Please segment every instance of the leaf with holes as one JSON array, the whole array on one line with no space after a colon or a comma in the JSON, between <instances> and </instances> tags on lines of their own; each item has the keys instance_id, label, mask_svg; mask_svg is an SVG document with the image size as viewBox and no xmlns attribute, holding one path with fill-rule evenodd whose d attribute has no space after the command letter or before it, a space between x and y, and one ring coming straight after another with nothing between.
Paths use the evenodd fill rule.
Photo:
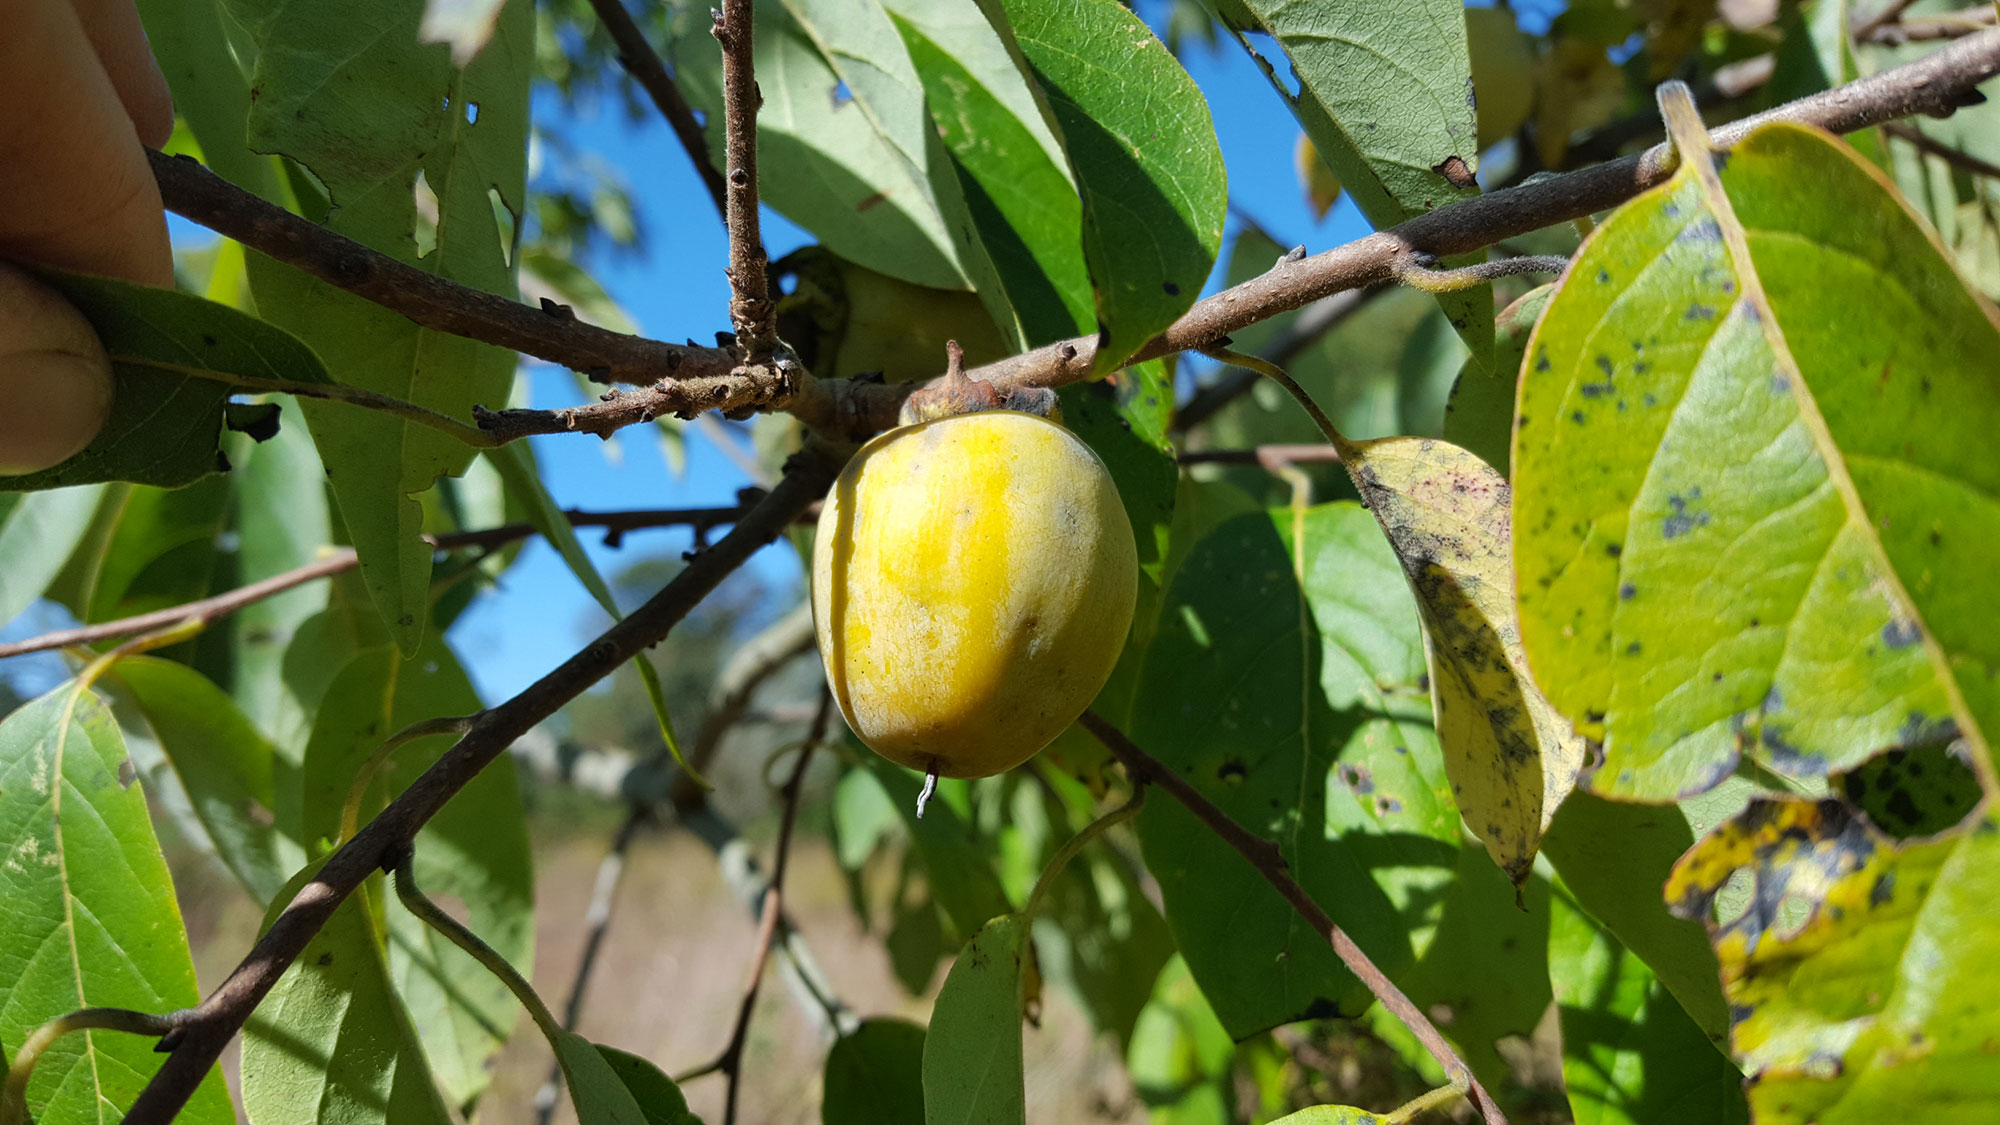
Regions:
<instances>
[{"instance_id":1,"label":"leaf with holes","mask_svg":"<svg viewBox=\"0 0 2000 1125\"><path fill-rule=\"evenodd\" d=\"M73 680L18 709L0 725L0 921L0 1041L17 1048L41 1024L83 1007L119 1007L157 1013L193 1005L199 999L188 945L172 883L116 723L103 701ZM162 1061L147 1038L103 1030L65 1035L43 1053L26 1092L34 1120L52 1125L100 1121L106 1112L123 1113ZM219 1072L209 1073L181 1120L209 1125L234 1120Z\"/></svg>"},{"instance_id":2,"label":"leaf with holes","mask_svg":"<svg viewBox=\"0 0 2000 1125\"><path fill-rule=\"evenodd\" d=\"M1403 574L1373 518L1357 505L1342 502L1305 510L1250 513L1217 526L1189 551L1164 595L1158 632L1146 657L1129 730L1135 742L1180 774L1248 830L1276 841L1300 883L1387 973L1400 974L1427 947L1457 871L1461 833L1432 722L1418 615ZM1173 801L1151 801L1137 819L1147 865L1159 882L1167 918L1189 967L1225 1027L1238 1039L1295 1019L1359 1013L1370 1001L1367 992L1248 862Z\"/></svg>"},{"instance_id":3,"label":"leaf with holes","mask_svg":"<svg viewBox=\"0 0 2000 1125\"><path fill-rule=\"evenodd\" d=\"M1555 705L1606 748L1592 786L1611 796L1659 801L1706 790L1730 775L1744 755L1786 777L1813 777L1851 766L1882 750L1967 741L1984 776L1992 777L1987 731L2000 722L2000 636L1988 579L2000 534L2000 462L1985 453L2000 424L2000 384L1991 377L2000 317L1957 276L1947 258L1875 170L1838 141L1801 125L1768 124L1725 154L1713 154L1697 131L1675 178L1623 207L1593 233L1535 331L1523 380L1514 450L1516 562L1524 644L1537 679Z\"/></svg>"},{"instance_id":4,"label":"leaf with holes","mask_svg":"<svg viewBox=\"0 0 2000 1125\"><path fill-rule=\"evenodd\" d=\"M1901 1119L1953 1125L1987 1120L2000 1096L2000 1067L1994 1063L2000 1016L1991 1001L2000 954L2000 928L1991 923L1991 904L2000 893L2000 827L1983 815L1967 832L1897 844L1839 800L1757 798L1741 815L1710 834L1677 865L1664 893L1678 915L1704 921L1719 958L1732 1015L1731 1046L1749 1074L1748 1094L1759 1125L1833 1125ZM1739 917L1716 918L1714 898L1740 872L1754 889Z\"/></svg>"},{"instance_id":5,"label":"leaf with holes","mask_svg":"<svg viewBox=\"0 0 2000 1125\"><path fill-rule=\"evenodd\" d=\"M188 293L92 276L45 271L39 275L83 313L103 342L113 364L114 398L110 414L99 436L69 460L37 473L0 478L0 490L34 490L115 480L178 488L230 466L220 447L230 384L259 380L324 383L333 381L317 355L296 336L261 319Z\"/></svg>"},{"instance_id":6,"label":"leaf with holes","mask_svg":"<svg viewBox=\"0 0 2000 1125\"><path fill-rule=\"evenodd\" d=\"M424 1L233 0L232 9L258 46L248 141L256 151L281 153L307 168L329 194L319 202L329 229L448 279L511 298L516 293L509 256L516 232L502 229L496 214L523 215L529 78L534 36L532 4L514 0L503 9L487 47L463 69L453 66L447 47L419 41ZM428 428L344 405L306 402L303 407L373 602L403 652L415 652L425 627L432 551L419 537L422 508L411 498L470 465L473 449ZM259 309L312 345L337 379L464 419L475 405L506 400L517 358L503 349L420 328L402 317L268 258L252 256L248 270Z\"/></svg>"},{"instance_id":7,"label":"leaf with holes","mask_svg":"<svg viewBox=\"0 0 2000 1125\"><path fill-rule=\"evenodd\" d=\"M1114 0L983 0L1004 7L1016 41L1049 108L1083 201L1082 244L1095 294L1099 342L1093 369L1112 371L1195 302L1219 251L1227 204L1225 169L1206 101L1191 78L1141 20Z\"/></svg>"},{"instance_id":8,"label":"leaf with holes","mask_svg":"<svg viewBox=\"0 0 2000 1125\"><path fill-rule=\"evenodd\" d=\"M1009 914L990 920L971 940L956 960L938 995L923 1046L922 1063L925 1122L937 1125L1019 1125L1026 1120L1021 1024L1023 1016L1023 959L1032 956L1027 920L1019 914Z\"/></svg>"},{"instance_id":9,"label":"leaf with holes","mask_svg":"<svg viewBox=\"0 0 2000 1125\"><path fill-rule=\"evenodd\" d=\"M1585 743L1547 702L1529 674L1520 645L1510 562L1510 492L1507 482L1480 459L1446 442L1414 437L1356 443L1349 470L1401 561L1425 625L1426 649L1439 738L1459 811L1516 887L1526 883L1542 834L1573 785L1584 760Z\"/></svg>"}]
</instances>

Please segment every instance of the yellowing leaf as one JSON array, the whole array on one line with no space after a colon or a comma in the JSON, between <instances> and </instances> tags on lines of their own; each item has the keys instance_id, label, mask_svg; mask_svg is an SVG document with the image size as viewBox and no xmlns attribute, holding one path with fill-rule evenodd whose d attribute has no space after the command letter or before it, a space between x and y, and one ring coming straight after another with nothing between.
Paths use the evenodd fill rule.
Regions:
<instances>
[{"instance_id":1,"label":"yellowing leaf","mask_svg":"<svg viewBox=\"0 0 2000 1125\"><path fill-rule=\"evenodd\" d=\"M1341 192L1341 182L1320 156L1316 147L1310 137L1301 132L1295 151L1297 168L1308 203L1317 218L1323 219L1337 201Z\"/></svg>"},{"instance_id":2,"label":"yellowing leaf","mask_svg":"<svg viewBox=\"0 0 2000 1125\"><path fill-rule=\"evenodd\" d=\"M1840 800L1758 799L1689 852L1676 867L1665 892L1676 913L1707 922L1732 1012L1731 1046L1749 1074L1749 1098L1759 1125L1854 1125L1884 1121L1922 1121L1929 1125L1989 1122L2000 1099L2000 1010L1992 1002L2000 936L1990 911L2000 892L2000 829L1987 817L1956 837L1898 845ZM1716 896L1740 873L1754 888L1738 917L1722 920L1711 915Z\"/></svg>"},{"instance_id":3,"label":"yellowing leaf","mask_svg":"<svg viewBox=\"0 0 2000 1125\"><path fill-rule=\"evenodd\" d=\"M1591 786L1609 796L1657 802L1714 788L1747 757L1783 775L1811 779L1851 767L1880 751L1965 743L1990 786L1987 731L2000 725L2000 632L1991 595L1991 562L2000 540L2000 463L1990 452L2000 425L2000 317L1976 295L1875 170L1834 138L1796 124L1765 125L1724 156L1711 153L1690 108L1683 167L1671 181L1613 213L1585 245L1537 327L1523 372L1514 449L1515 552L1523 643L1538 682L1555 706L1606 747Z\"/></svg>"},{"instance_id":4,"label":"yellowing leaf","mask_svg":"<svg viewBox=\"0 0 2000 1125\"><path fill-rule=\"evenodd\" d=\"M1510 550L1510 486L1493 468L1455 445L1433 439L1393 438L1358 443L1348 465L1364 498L1395 549L1416 596L1425 627L1430 680L1446 767L1462 816L1517 887L1527 881L1543 831L1574 783L1584 757L1584 741L1548 703L1529 675L1521 645L1513 592Z\"/></svg>"}]
</instances>

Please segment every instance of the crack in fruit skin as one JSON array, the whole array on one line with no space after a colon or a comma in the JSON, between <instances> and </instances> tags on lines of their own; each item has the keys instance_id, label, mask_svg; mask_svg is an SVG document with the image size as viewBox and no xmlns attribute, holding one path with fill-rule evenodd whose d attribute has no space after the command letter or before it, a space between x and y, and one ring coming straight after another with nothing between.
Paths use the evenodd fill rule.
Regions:
<instances>
[{"instance_id":1,"label":"crack in fruit skin","mask_svg":"<svg viewBox=\"0 0 2000 1125\"><path fill-rule=\"evenodd\" d=\"M864 743L893 762L949 777L979 777L1004 772L1031 757L1076 719L1100 691L1125 643L1136 597L1137 553L1128 518L1109 474L1090 448L1060 425L1027 413L989 409L891 430L865 445L843 471L822 509L813 551L812 588L815 626L831 689L845 719Z\"/></svg>"}]
</instances>

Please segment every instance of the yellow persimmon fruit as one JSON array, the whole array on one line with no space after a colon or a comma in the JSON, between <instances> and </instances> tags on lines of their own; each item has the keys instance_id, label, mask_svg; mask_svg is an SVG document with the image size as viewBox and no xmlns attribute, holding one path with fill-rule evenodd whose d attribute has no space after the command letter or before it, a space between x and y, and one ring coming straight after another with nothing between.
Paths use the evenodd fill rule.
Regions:
<instances>
[{"instance_id":1,"label":"yellow persimmon fruit","mask_svg":"<svg viewBox=\"0 0 2000 1125\"><path fill-rule=\"evenodd\" d=\"M888 759L916 770L960 778L994 775L1026 761L1075 720L1103 687L1125 642L1136 598L1136 549L1128 519L1109 474L1092 450L1063 426L1034 414L994 409L943 417L889 431L866 444L846 466L823 507L813 552L812 597L818 641L835 699L859 739Z\"/></svg>"}]
</instances>

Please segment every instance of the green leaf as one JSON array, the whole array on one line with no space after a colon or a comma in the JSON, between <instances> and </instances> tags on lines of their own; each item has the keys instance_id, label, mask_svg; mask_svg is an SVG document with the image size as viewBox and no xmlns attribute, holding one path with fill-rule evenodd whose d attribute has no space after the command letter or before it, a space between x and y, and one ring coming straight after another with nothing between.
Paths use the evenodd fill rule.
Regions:
<instances>
[{"instance_id":1,"label":"green leaf","mask_svg":"<svg viewBox=\"0 0 2000 1125\"><path fill-rule=\"evenodd\" d=\"M1122 856L1102 850L1085 850L1056 880L1042 906L1041 969L1047 980L1069 984L1095 1028L1110 1032L1122 1051L1152 991L1160 971L1176 951L1172 934Z\"/></svg>"},{"instance_id":2,"label":"green leaf","mask_svg":"<svg viewBox=\"0 0 2000 1125\"><path fill-rule=\"evenodd\" d=\"M176 115L186 124L200 146L202 161L221 176L269 201L282 201L283 191L273 159L254 155L247 146L246 125L253 105L245 63L239 61L222 15L223 0L139 0L138 6L148 43L168 82Z\"/></svg>"},{"instance_id":3,"label":"green leaf","mask_svg":"<svg viewBox=\"0 0 2000 1125\"><path fill-rule=\"evenodd\" d=\"M206 677L184 665L149 656L123 658L113 669L109 686L121 686L129 692L192 805L194 813L220 858L256 902L269 902L294 868L297 850L284 847L275 830L274 748L243 715L231 698Z\"/></svg>"},{"instance_id":4,"label":"green leaf","mask_svg":"<svg viewBox=\"0 0 2000 1125\"><path fill-rule=\"evenodd\" d=\"M259 44L249 142L258 151L281 153L308 169L330 195L329 229L454 281L512 298L515 292L506 239L497 222L495 201L520 220L523 204L533 13L527 0L513 0L502 12L489 45L465 69L454 68L445 46L418 42L423 1L233 0L233 8ZM431 550L419 537L422 510L409 498L429 488L437 476L463 473L474 451L448 436L398 419L337 404L307 403L303 406L371 596L401 650L415 652L426 622ZM463 418L475 404L505 401L516 361L512 352L430 330L268 258L251 257L252 290L265 314L309 341L339 380ZM418 176L437 207L433 249L418 256Z\"/></svg>"},{"instance_id":5,"label":"green leaf","mask_svg":"<svg viewBox=\"0 0 2000 1125\"><path fill-rule=\"evenodd\" d=\"M822 1125L924 1125L923 1063L926 1037L925 1028L895 1018L868 1019L836 1042L827 1057L821 1103Z\"/></svg>"},{"instance_id":6,"label":"green leaf","mask_svg":"<svg viewBox=\"0 0 2000 1125\"><path fill-rule=\"evenodd\" d=\"M960 936L975 933L990 919L1013 910L973 829L945 797L944 790L954 784L949 780L940 781L940 799L930 802L922 819L914 814L921 781L920 776L856 745L857 757L899 812L928 873L933 894Z\"/></svg>"},{"instance_id":7,"label":"green leaf","mask_svg":"<svg viewBox=\"0 0 2000 1125\"><path fill-rule=\"evenodd\" d=\"M1137 1094L1147 1106L1150 1121L1167 1125L1194 1125L1227 1121L1226 1093L1237 1048L1193 980L1184 961L1176 955L1159 974L1149 1002L1141 1012L1126 1051L1127 1066Z\"/></svg>"},{"instance_id":8,"label":"green leaf","mask_svg":"<svg viewBox=\"0 0 2000 1125\"><path fill-rule=\"evenodd\" d=\"M1027 921L1022 915L1010 914L992 919L969 942L948 975L936 1001L922 1051L923 1103L927 1125L1017 1125L1025 1121L1025 1091L1021 1034L1024 957L1033 957Z\"/></svg>"},{"instance_id":9,"label":"green leaf","mask_svg":"<svg viewBox=\"0 0 2000 1125\"><path fill-rule=\"evenodd\" d=\"M922 0L895 0L887 5L921 81L931 117L960 171L966 209L996 271L1019 330L1017 347L1036 346L1087 331L1093 319L1089 277L1081 253L1082 208L1065 155L1007 41L973 6Z\"/></svg>"},{"instance_id":10,"label":"green leaf","mask_svg":"<svg viewBox=\"0 0 2000 1125\"><path fill-rule=\"evenodd\" d=\"M1347 467L1402 562L1424 623L1430 682L1445 765L1460 812L1516 887L1526 883L1540 840L1556 810L1573 787L1585 753L1584 741L1547 702L1529 673L1520 644L1510 552L1510 490L1506 481L1477 457L1446 442L1415 438L1391 438L1358 443Z\"/></svg>"},{"instance_id":11,"label":"green leaf","mask_svg":"<svg viewBox=\"0 0 2000 1125\"><path fill-rule=\"evenodd\" d=\"M1611 215L1585 246L1531 342L1515 445L1516 549L1524 646L1550 701L1606 747L1593 787L1619 797L1659 800L1706 790L1730 775L1743 755L1785 777L1810 778L1853 765L1881 750L1966 739L1990 778L1986 733L2000 713L2000 640L1985 582L2000 535L2000 462L1979 452L2000 428L2000 384L1991 379L1991 356L2000 353L2000 324L1872 169L1836 140L1798 125L1765 125L1722 160L1696 141L1675 178Z\"/></svg>"},{"instance_id":12,"label":"green leaf","mask_svg":"<svg viewBox=\"0 0 2000 1125\"><path fill-rule=\"evenodd\" d=\"M324 474L296 403L280 402L283 416L277 436L252 448L233 475L237 579L249 584L311 562L334 539ZM245 715L270 736L288 769L297 769L312 717L286 689L283 672L288 648L306 621L329 605L331 584L314 581L258 601L229 618L235 668L228 688Z\"/></svg>"},{"instance_id":13,"label":"green leaf","mask_svg":"<svg viewBox=\"0 0 2000 1125\"><path fill-rule=\"evenodd\" d=\"M1545 952L1549 927L1549 890L1545 872L1540 872L1519 892L1488 858L1485 847L1468 837L1460 850L1456 881L1447 893L1435 936L1418 963L1399 982L1414 1003L1435 1015L1441 1031L1450 1036L1479 1077L1493 1089L1509 1079L1510 1068L1496 1046L1505 1037L1531 1038L1551 999Z\"/></svg>"},{"instance_id":14,"label":"green leaf","mask_svg":"<svg viewBox=\"0 0 2000 1125\"><path fill-rule=\"evenodd\" d=\"M779 0L763 0L756 8L755 70L763 102L757 118L761 200L814 234L830 250L844 258L911 283L944 289L967 289L970 282L946 216L956 213L941 202L928 159L912 160L910 153L928 150L924 138L914 132L909 101L891 101L893 116L885 119L865 108L852 84L842 93L843 72L820 51L807 31ZM678 10L672 54L676 76L691 103L705 115L712 159L721 167L723 136L719 46L710 33L707 8L691 5ZM907 55L897 70L908 81Z\"/></svg>"},{"instance_id":15,"label":"green leaf","mask_svg":"<svg viewBox=\"0 0 2000 1125\"><path fill-rule=\"evenodd\" d=\"M1529 336L1555 290L1553 283L1537 287L1508 305L1497 317L1494 359L1490 373L1470 360L1462 367L1450 395L1442 432L1445 438L1483 460L1505 478L1510 475L1510 450L1514 421L1515 398Z\"/></svg>"},{"instance_id":16,"label":"green leaf","mask_svg":"<svg viewBox=\"0 0 2000 1125\"><path fill-rule=\"evenodd\" d=\"M86 448L61 464L38 473L0 478L0 490L23 491L116 480L177 488L229 466L220 446L225 401L235 380L284 380L307 383L331 382L327 370L307 345L283 330L247 314L188 293L96 277L45 271L39 275L82 312L103 342L113 364L114 402L104 428Z\"/></svg>"},{"instance_id":17,"label":"green leaf","mask_svg":"<svg viewBox=\"0 0 2000 1125\"><path fill-rule=\"evenodd\" d=\"M1749 1121L1741 1073L1718 1050L1642 960L1577 905L1559 881L1554 894L1547 952L1562 1034L1564 1084L1575 1120L1600 1125L1659 1125L1682 1122L1745 1125ZM1648 881L1643 889L1650 894L1657 884Z\"/></svg>"},{"instance_id":18,"label":"green leaf","mask_svg":"<svg viewBox=\"0 0 2000 1125\"><path fill-rule=\"evenodd\" d=\"M447 1125L452 1120L433 1083L407 1012L393 991L364 895L349 896L301 953L254 1012L245 1027L241 1066L243 1107L255 1125Z\"/></svg>"},{"instance_id":19,"label":"green leaf","mask_svg":"<svg viewBox=\"0 0 2000 1125\"><path fill-rule=\"evenodd\" d=\"M1083 202L1082 229L1084 257L1094 287L1099 340L1092 367L1099 372L1117 369L1148 340L1184 313L1199 295L1219 251L1227 204L1225 170L1206 101L1192 79L1138 17L1113 0L1000 0L1021 51L1050 110Z\"/></svg>"},{"instance_id":20,"label":"green leaf","mask_svg":"<svg viewBox=\"0 0 2000 1125\"><path fill-rule=\"evenodd\" d=\"M2000 959L2000 928L1992 924L1991 904L2000 892L2000 827L1984 817L1968 833L1898 845L1840 801L1758 798L1740 816L1715 831L1678 863L1665 893L1679 915L1704 920L1719 958L1733 1018L1731 1045L1749 1073L1749 1099L1760 1125L1843 1125L1897 1118L1947 1123L1982 1121L2000 1094L2000 1069L1992 1061L2000 1020L1991 1001L1994 966ZM1759 890L1735 918L1714 916L1715 895L1740 872Z\"/></svg>"},{"instance_id":21,"label":"green leaf","mask_svg":"<svg viewBox=\"0 0 2000 1125\"><path fill-rule=\"evenodd\" d=\"M787 9L841 81L838 89L863 110L896 157L908 167L912 180L927 187L961 271L1004 336L1021 348L1027 342L968 209L957 163L927 111L926 87L895 23L880 0L784 0Z\"/></svg>"},{"instance_id":22,"label":"green leaf","mask_svg":"<svg viewBox=\"0 0 2000 1125\"><path fill-rule=\"evenodd\" d=\"M94 622L172 607L208 596L217 577L217 539L226 528L232 490L228 479L207 478L185 487L169 490L136 485L124 493L123 502L105 513L110 525L89 585L70 592L82 620Z\"/></svg>"},{"instance_id":23,"label":"green leaf","mask_svg":"<svg viewBox=\"0 0 2000 1125\"><path fill-rule=\"evenodd\" d=\"M478 773L417 835L414 864L418 885L435 898L454 899L463 906L465 923L512 965L533 965L532 866L523 806L511 759L502 758ZM391 734L423 720L477 712L481 703L454 655L436 635L407 663L386 646L363 651L337 678L325 697L305 760L307 840L335 834L341 808L360 769ZM486 1087L489 1062L503 1044L520 1012L506 985L403 908L398 900L385 904L389 971L416 1027L432 1071L451 1104L465 1107ZM397 747L375 786L384 800L395 797L449 748L454 738L431 736ZM369 801L362 809L364 818L377 806Z\"/></svg>"},{"instance_id":24,"label":"green leaf","mask_svg":"<svg viewBox=\"0 0 2000 1125\"><path fill-rule=\"evenodd\" d=\"M1728 1030L1727 1005L1720 991L1718 961L1697 924L1672 916L1659 894L1676 860L1693 845L1695 835L1681 809L1614 802L1580 791L1562 805L1544 840L1544 853L1562 879L1566 909L1583 911L1621 954L1641 961L1647 981L1635 986L1643 992L1655 979L1684 1010L1702 1034L1720 1045Z\"/></svg>"},{"instance_id":25,"label":"green leaf","mask_svg":"<svg viewBox=\"0 0 2000 1125\"><path fill-rule=\"evenodd\" d=\"M17 1047L37 1026L84 1007L121 1007L157 1013L193 1005L200 998L175 893L118 727L105 703L75 680L17 709L0 726L0 941L0 1041ZM157 1069L161 1060L145 1037L104 1031L66 1035L43 1053L26 1095L35 1120L50 1125L102 1121L105 1113L122 1114ZM180 1119L205 1125L233 1120L219 1072L208 1074Z\"/></svg>"},{"instance_id":26,"label":"green leaf","mask_svg":"<svg viewBox=\"0 0 2000 1125\"><path fill-rule=\"evenodd\" d=\"M1401 972L1423 950L1458 864L1460 829L1433 728L1416 609L1396 559L1370 514L1353 504L1332 504L1301 512L1252 513L1221 524L1193 549L1166 591L1158 634L1147 656L1129 730L1134 740L1251 831L1275 841L1305 890L1390 974ZM1159 881L1167 918L1189 966L1225 1027L1238 1039L1295 1019L1361 1011L1370 999L1329 948L1245 860L1174 802L1150 802L1137 820L1148 868Z\"/></svg>"},{"instance_id":27,"label":"green leaf","mask_svg":"<svg viewBox=\"0 0 2000 1125\"><path fill-rule=\"evenodd\" d=\"M1478 158L1477 129L1471 94L1471 69L1461 0L1394 0L1366 5L1302 4L1279 0L1244 0L1220 8L1221 19L1267 74L1345 190L1372 224L1382 230L1435 208L1480 194L1473 180ZM1484 366L1493 348L1492 290L1485 285L1438 296L1438 303L1472 351L1473 361ZM1255 50L1245 32L1264 32L1275 38L1290 64L1290 82ZM1452 266L1485 259L1484 253L1447 260Z\"/></svg>"},{"instance_id":28,"label":"green leaf","mask_svg":"<svg viewBox=\"0 0 2000 1125\"><path fill-rule=\"evenodd\" d=\"M48 589L89 529L102 491L101 486L87 486L20 495L0 493L0 624L14 619Z\"/></svg>"},{"instance_id":29,"label":"green leaf","mask_svg":"<svg viewBox=\"0 0 2000 1125\"><path fill-rule=\"evenodd\" d=\"M621 1080L639 1107L646 1125L700 1125L699 1119L689 1112L684 1097L676 1084L653 1063L641 1057L607 1045L595 1044L596 1050L605 1059L614 1075Z\"/></svg>"},{"instance_id":30,"label":"green leaf","mask_svg":"<svg viewBox=\"0 0 2000 1125\"><path fill-rule=\"evenodd\" d=\"M574 1032L563 1032L555 1040L554 1045L580 1125L652 1125L652 1119L640 1105L622 1077L599 1047Z\"/></svg>"}]
</instances>

